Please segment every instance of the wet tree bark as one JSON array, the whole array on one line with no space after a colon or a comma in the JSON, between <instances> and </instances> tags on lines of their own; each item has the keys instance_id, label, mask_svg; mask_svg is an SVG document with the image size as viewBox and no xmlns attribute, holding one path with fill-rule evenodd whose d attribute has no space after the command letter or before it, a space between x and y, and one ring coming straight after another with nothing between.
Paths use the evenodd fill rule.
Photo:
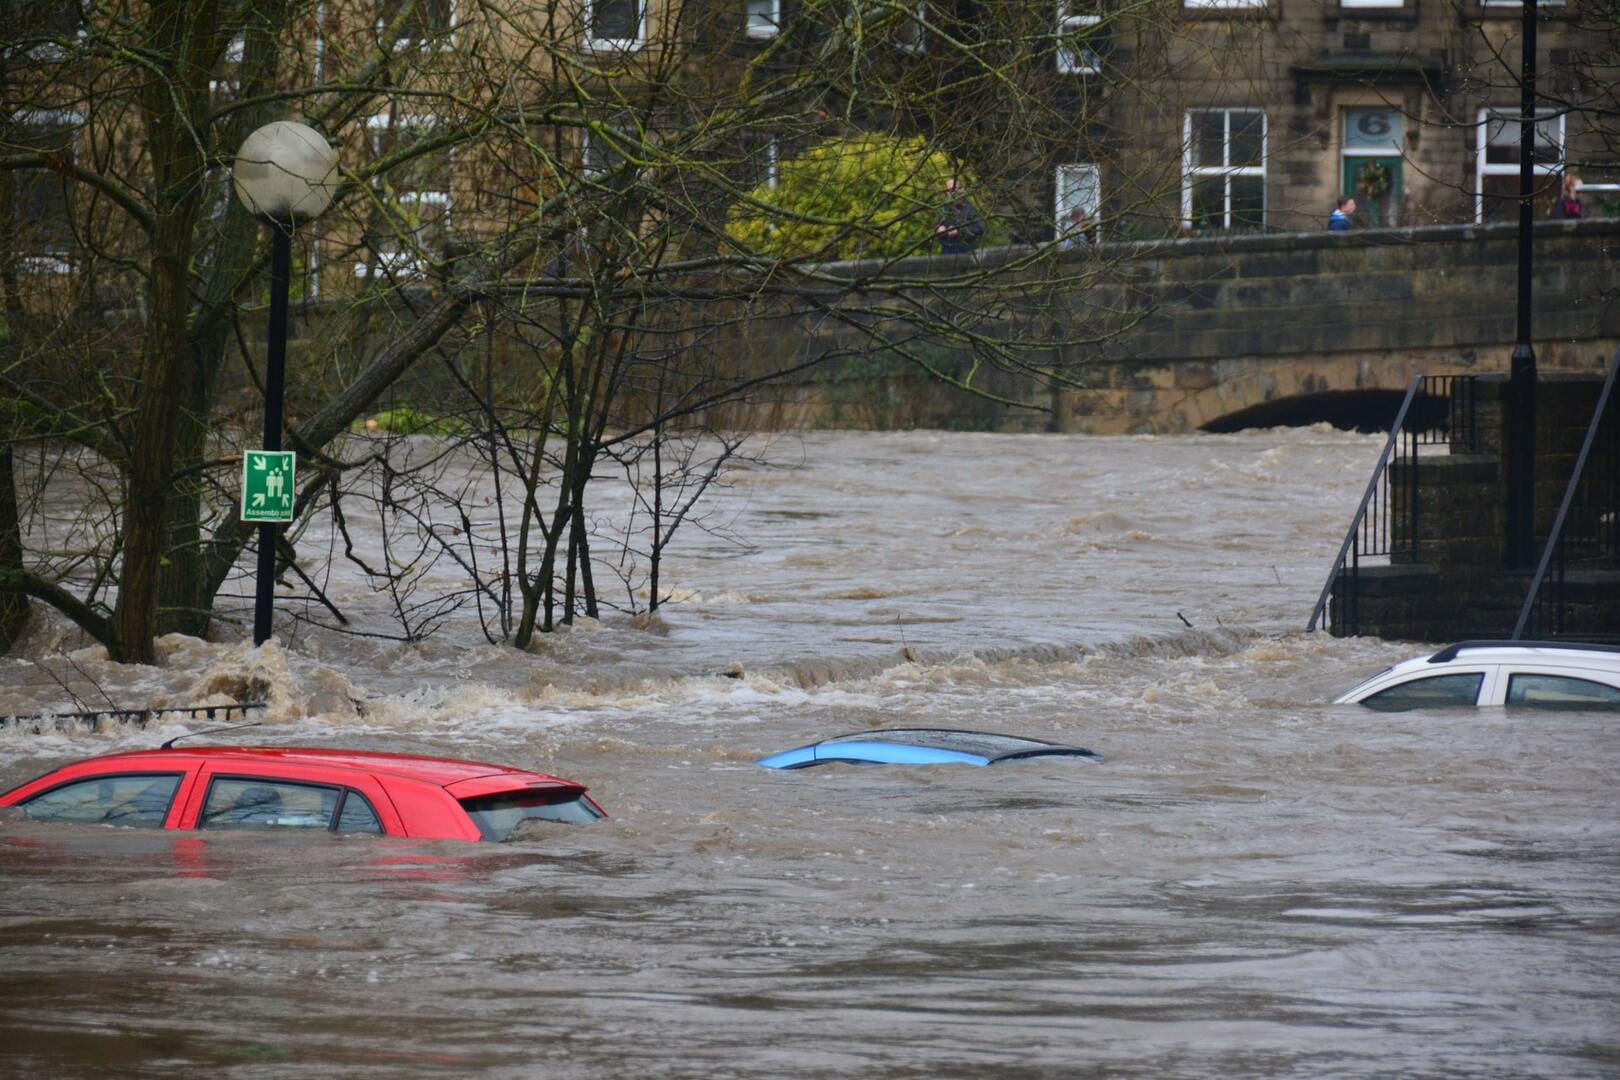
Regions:
<instances>
[{"instance_id":1,"label":"wet tree bark","mask_svg":"<svg viewBox=\"0 0 1620 1080\"><path fill-rule=\"evenodd\" d=\"M13 452L9 445L0 445L0 581L18 581L24 572L20 525L16 493ZM0 587L0 652L8 651L15 644L25 625L29 612L28 596L13 587Z\"/></svg>"},{"instance_id":2,"label":"wet tree bark","mask_svg":"<svg viewBox=\"0 0 1620 1080\"><path fill-rule=\"evenodd\" d=\"M210 105L208 75L224 45L218 0L154 4L148 14L144 37L158 59L142 90L142 111L151 163L154 207L148 275L148 320L143 339L137 407L127 477L121 573L114 615L113 659L136 663L153 663L160 579L168 547L167 512L179 424L192 354L186 347L191 311L190 277L196 226L206 189L205 154L195 139Z\"/></svg>"}]
</instances>

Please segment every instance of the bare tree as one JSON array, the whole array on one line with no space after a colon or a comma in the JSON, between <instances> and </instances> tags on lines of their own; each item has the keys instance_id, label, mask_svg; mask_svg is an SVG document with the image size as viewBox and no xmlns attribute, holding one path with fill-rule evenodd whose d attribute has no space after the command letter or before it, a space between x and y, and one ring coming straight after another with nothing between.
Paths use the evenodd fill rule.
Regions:
<instances>
[{"instance_id":1,"label":"bare tree","mask_svg":"<svg viewBox=\"0 0 1620 1080\"><path fill-rule=\"evenodd\" d=\"M299 493L299 513L332 513L339 536L367 526L411 548L398 562L467 558L433 516L460 498L432 469L345 434L386 396L469 425L455 452L480 455L503 488L496 524L502 571L466 561L466 588L427 598L390 565L366 571L391 594L403 637L419 636L465 603L491 604L490 636L516 643L601 605L594 540L642 551L652 577L672 536L737 447L720 429L727 409L781 379L854 356L908 365L964 391L1040 406L1027 387L1072 381L1090 343L1139 315L1071 325L1054 297L1083 291L1104 262L1059 252L1046 180L1054 160L1105 160L1100 118L1111 86L1138 85L1123 61L1095 91L1053 90L1065 56L1105 55L1104 41L1137 26L1130 65L1152 67L1154 4L1060 25L1046 3L1004 0L964 10L883 0L814 0L764 15L680 0L647 10L636 0L531 9L493 0L445 4L107 0L14 32L3 47L9 121L0 133L7 340L0 389L29 462L78 461L66 483L86 502L70 563L29 542L31 503L0 504L0 568L11 613L22 594L52 605L126 661L150 662L157 632L203 632L252 532L236 518L232 480L258 379L253 357L266 251L258 225L228 193L230 153L257 124L291 114L318 128L341 148L347 172L335 205L300 247L309 288L289 441L314 468ZM816 146L864 132L924 140L953 170L969 176L992 238L1025 242L992 258L919 265L933 242L867 246L877 257L849 264L824 261L851 236L882 240L949 214L953 196L902 185L897 213L788 204L766 198L779 170ZM628 499L652 533L594 529L589 497L604 462L631 479ZM751 242L729 227L741 205L775 229L814 220L827 242L807 251ZM1121 181L1113 212L1095 206L1097 225L1161 198L1172 177L1151 170ZM62 244L28 233L23 187L65 225ZM815 347L739 355L772 327L791 328ZM289 570L318 594L317 578L295 554ZM365 498L388 519L362 526Z\"/></svg>"}]
</instances>

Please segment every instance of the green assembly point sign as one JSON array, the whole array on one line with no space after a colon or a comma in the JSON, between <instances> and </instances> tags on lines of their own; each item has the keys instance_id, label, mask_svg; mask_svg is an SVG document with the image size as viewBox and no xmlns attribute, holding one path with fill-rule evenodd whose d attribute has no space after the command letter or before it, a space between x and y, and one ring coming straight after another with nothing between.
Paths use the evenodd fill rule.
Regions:
<instances>
[{"instance_id":1,"label":"green assembly point sign","mask_svg":"<svg viewBox=\"0 0 1620 1080\"><path fill-rule=\"evenodd\" d=\"M295 453L290 451L249 451L244 452L240 520L249 523L286 523L293 521L293 497L295 473Z\"/></svg>"}]
</instances>

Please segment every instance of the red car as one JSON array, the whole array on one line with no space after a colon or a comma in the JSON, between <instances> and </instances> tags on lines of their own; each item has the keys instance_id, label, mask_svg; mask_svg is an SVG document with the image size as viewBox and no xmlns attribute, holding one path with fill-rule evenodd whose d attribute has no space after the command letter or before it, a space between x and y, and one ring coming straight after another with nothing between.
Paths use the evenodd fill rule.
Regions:
<instances>
[{"instance_id":1,"label":"red car","mask_svg":"<svg viewBox=\"0 0 1620 1080\"><path fill-rule=\"evenodd\" d=\"M582 823L607 816L580 784L544 774L471 761L362 751L291 748L206 746L129 752L92 758L59 769L0 795L0 807L20 807L30 819L174 829L223 830L307 829L430 839L505 841L524 819Z\"/></svg>"}]
</instances>

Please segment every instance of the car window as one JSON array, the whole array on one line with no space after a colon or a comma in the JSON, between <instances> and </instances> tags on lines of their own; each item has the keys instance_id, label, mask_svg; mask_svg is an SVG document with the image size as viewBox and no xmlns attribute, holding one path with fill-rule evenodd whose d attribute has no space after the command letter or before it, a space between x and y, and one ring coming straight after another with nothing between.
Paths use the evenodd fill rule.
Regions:
<instances>
[{"instance_id":1,"label":"car window","mask_svg":"<svg viewBox=\"0 0 1620 1080\"><path fill-rule=\"evenodd\" d=\"M351 789L346 792L335 828L336 833L361 833L382 834L384 830L375 811L366 798L358 792Z\"/></svg>"},{"instance_id":2,"label":"car window","mask_svg":"<svg viewBox=\"0 0 1620 1080\"><path fill-rule=\"evenodd\" d=\"M1044 741L995 733L941 729L881 729L872 731L847 734L827 739L817 745L831 747L843 743L875 743L889 745L912 745L969 754L990 759L1010 754L1047 748L1053 745Z\"/></svg>"},{"instance_id":3,"label":"car window","mask_svg":"<svg viewBox=\"0 0 1620 1080\"><path fill-rule=\"evenodd\" d=\"M103 823L137 827L158 828L162 827L182 774L136 774L103 776L67 784L42 793L23 804L24 813L31 819L83 823Z\"/></svg>"},{"instance_id":4,"label":"car window","mask_svg":"<svg viewBox=\"0 0 1620 1080\"><path fill-rule=\"evenodd\" d=\"M198 828L221 829L330 828L342 788L257 778L217 778L212 783L198 824Z\"/></svg>"},{"instance_id":5,"label":"car window","mask_svg":"<svg viewBox=\"0 0 1620 1080\"><path fill-rule=\"evenodd\" d=\"M1510 676L1506 704L1538 708L1620 710L1620 689L1590 680L1566 676L1529 673L1515 673Z\"/></svg>"},{"instance_id":6,"label":"car window","mask_svg":"<svg viewBox=\"0 0 1620 1080\"><path fill-rule=\"evenodd\" d=\"M1476 704L1480 687L1483 681L1483 673L1469 673L1430 676L1399 684L1365 699L1360 703L1370 708L1383 711L1401 711L1415 709L1454 706L1471 706Z\"/></svg>"},{"instance_id":7,"label":"car window","mask_svg":"<svg viewBox=\"0 0 1620 1080\"><path fill-rule=\"evenodd\" d=\"M508 839L521 822L528 820L577 823L597 820L603 816L582 796L570 794L526 792L514 792L462 800L461 804L486 841L499 842Z\"/></svg>"}]
</instances>

